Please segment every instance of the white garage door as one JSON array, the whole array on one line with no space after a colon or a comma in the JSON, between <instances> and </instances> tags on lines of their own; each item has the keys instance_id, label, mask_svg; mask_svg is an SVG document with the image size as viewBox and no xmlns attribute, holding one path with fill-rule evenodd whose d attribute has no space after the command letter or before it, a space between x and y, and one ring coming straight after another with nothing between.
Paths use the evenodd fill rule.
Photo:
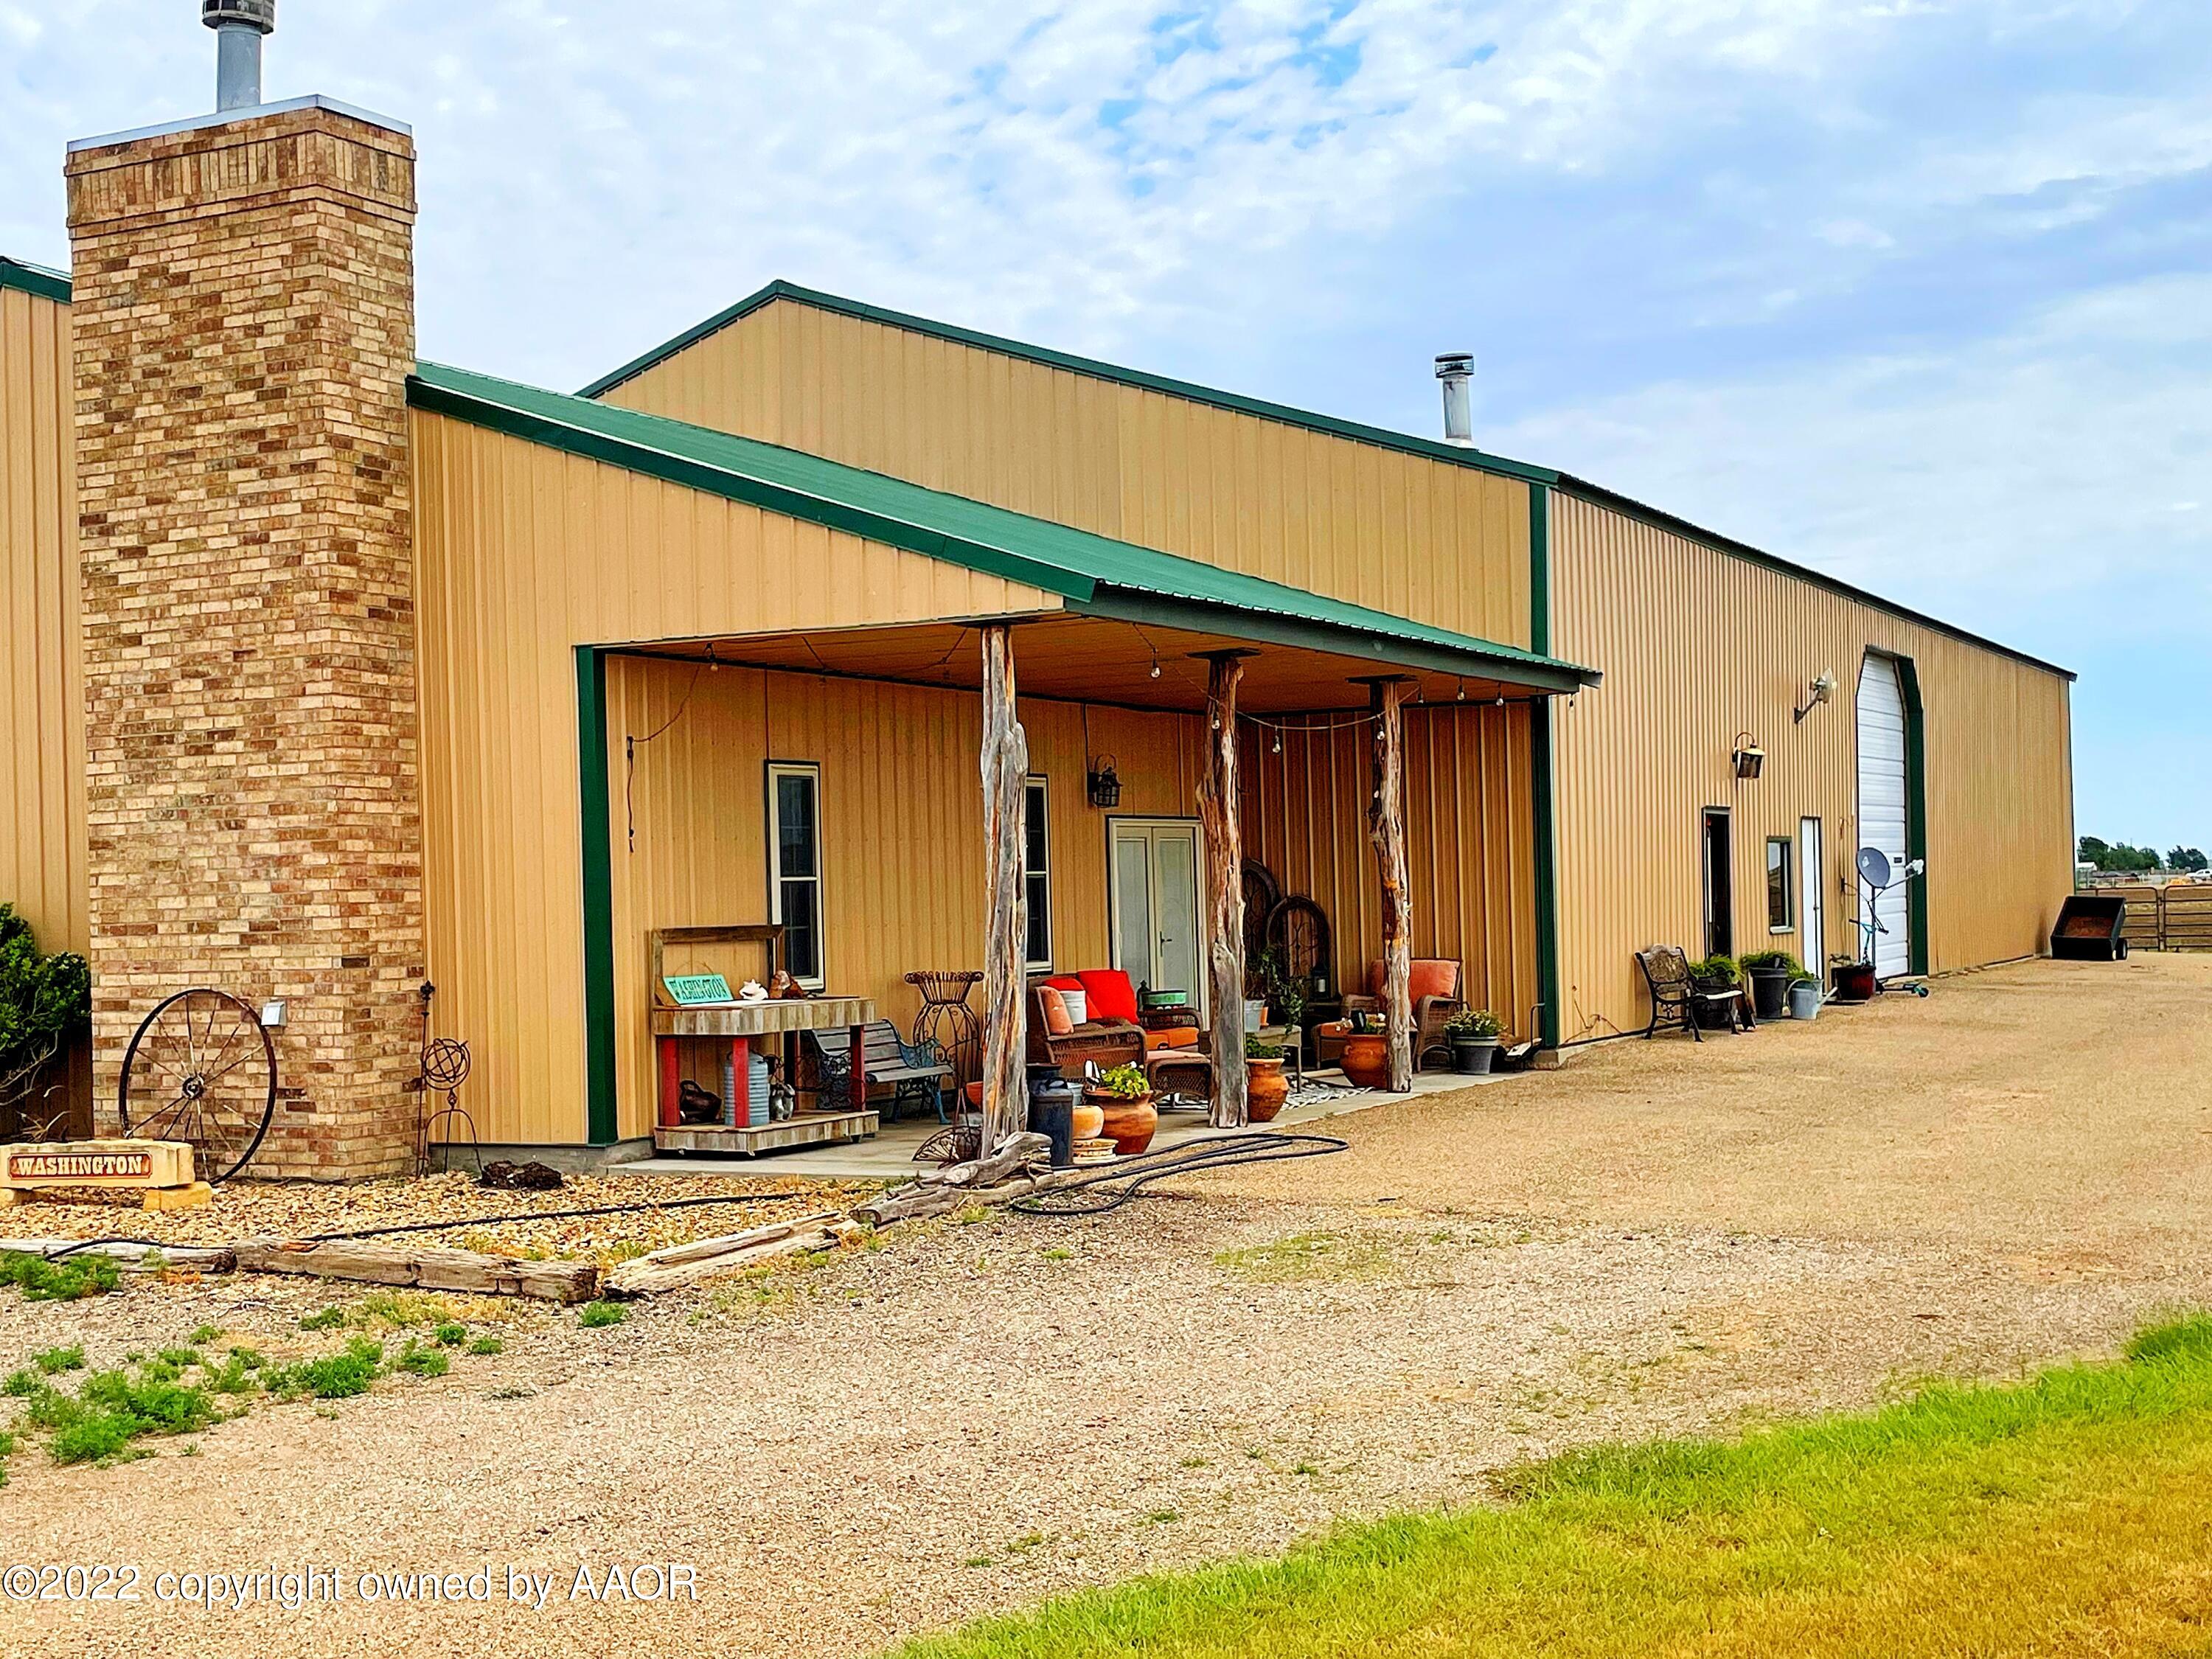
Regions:
<instances>
[{"instance_id":1,"label":"white garage door","mask_svg":"<svg viewBox=\"0 0 2212 1659\"><path fill-rule=\"evenodd\" d=\"M1859 846L1878 848L1888 858L1894 872L1901 875L1907 856L1906 732L1905 705L1896 664L1889 658L1869 654L1862 669L1856 701ZM1907 888L1899 884L1879 901L1876 914L1884 931L1876 934L1874 952L1877 974L1884 977L1908 974L1911 958ZM1862 882L1860 894L1863 907L1869 893Z\"/></svg>"}]
</instances>

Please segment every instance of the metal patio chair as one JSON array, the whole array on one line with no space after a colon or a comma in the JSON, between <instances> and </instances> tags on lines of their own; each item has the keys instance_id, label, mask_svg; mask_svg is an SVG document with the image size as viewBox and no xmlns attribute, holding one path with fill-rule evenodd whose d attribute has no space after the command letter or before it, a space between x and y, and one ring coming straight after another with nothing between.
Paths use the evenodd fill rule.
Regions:
<instances>
[{"instance_id":1,"label":"metal patio chair","mask_svg":"<svg viewBox=\"0 0 2212 1659\"><path fill-rule=\"evenodd\" d=\"M1731 1029L1741 1029L1741 991L1708 991L1700 988L1691 975L1686 953L1677 946L1656 945L1634 953L1651 994L1652 1012L1644 1036L1649 1041L1662 1024L1676 1024L1702 1043L1702 1024L1697 1017L1698 1006L1726 1007Z\"/></svg>"}]
</instances>

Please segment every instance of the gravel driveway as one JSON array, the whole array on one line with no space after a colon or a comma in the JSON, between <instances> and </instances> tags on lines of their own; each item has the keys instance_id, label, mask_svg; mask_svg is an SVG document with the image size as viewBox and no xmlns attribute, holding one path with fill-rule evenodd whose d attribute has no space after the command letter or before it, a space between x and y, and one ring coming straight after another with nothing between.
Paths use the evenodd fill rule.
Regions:
<instances>
[{"instance_id":1,"label":"gravel driveway","mask_svg":"<svg viewBox=\"0 0 2212 1659\"><path fill-rule=\"evenodd\" d=\"M1936 995L1706 1043L1621 1043L1580 1054L1561 1072L1338 1120L1350 1155L1212 1177L1097 1221L989 1220L902 1229L819 1266L653 1302L608 1330L543 1308L465 1306L464 1316L505 1319L506 1352L328 1407L269 1405L151 1462L59 1471L33 1447L16 1453L0 1501L6 1561L132 1563L155 1571L333 1568L343 1599L298 1612L0 1602L0 1650L12 1655L644 1653L863 1655L905 1633L1146 1569L1281 1546L1339 1517L1480 1498L1498 1465L1600 1438L1726 1425L1762 1413L1867 1402L1929 1370L2002 1375L2068 1353L2104 1352L2153 1310L2211 1300L2201 1201L2212 1167L2212 958L2145 957L2112 968L2037 963L1940 981ZM82 1341L94 1366L217 1324L234 1340L282 1345L328 1296L287 1281L241 1279L54 1306L0 1292L0 1367L56 1342ZM696 1569L696 1602L571 1600L578 1565L676 1563ZM495 1601L395 1606L360 1598L363 1571L473 1572L489 1565ZM507 1565L556 1576L544 1609L507 1601Z\"/></svg>"}]
</instances>

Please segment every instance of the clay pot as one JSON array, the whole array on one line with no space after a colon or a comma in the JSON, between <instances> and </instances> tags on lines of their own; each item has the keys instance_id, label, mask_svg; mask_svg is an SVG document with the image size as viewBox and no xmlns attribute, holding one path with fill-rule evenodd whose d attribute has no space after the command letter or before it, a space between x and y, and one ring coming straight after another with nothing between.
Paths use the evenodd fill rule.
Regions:
<instances>
[{"instance_id":1,"label":"clay pot","mask_svg":"<svg viewBox=\"0 0 2212 1659\"><path fill-rule=\"evenodd\" d=\"M1366 1089L1388 1090L1389 1083L1389 1037L1383 1033L1347 1033L1342 1037L1343 1052L1340 1064L1346 1077L1352 1084Z\"/></svg>"},{"instance_id":2,"label":"clay pot","mask_svg":"<svg viewBox=\"0 0 2212 1659\"><path fill-rule=\"evenodd\" d=\"M1092 1101L1103 1108L1102 1137L1115 1140L1118 1155L1127 1158L1146 1152L1158 1128L1158 1115L1149 1095L1132 1100L1115 1098L1101 1101L1093 1096Z\"/></svg>"},{"instance_id":3,"label":"clay pot","mask_svg":"<svg viewBox=\"0 0 2212 1659\"><path fill-rule=\"evenodd\" d=\"M1250 1059L1247 1060L1248 1081L1247 1091L1248 1118L1251 1123L1264 1124L1273 1121L1285 1105L1290 1090L1282 1060Z\"/></svg>"},{"instance_id":4,"label":"clay pot","mask_svg":"<svg viewBox=\"0 0 2212 1659\"><path fill-rule=\"evenodd\" d=\"M1077 1104L1073 1111L1073 1136L1077 1142L1101 1139L1105 1115L1103 1109L1094 1102L1085 1100Z\"/></svg>"}]
</instances>

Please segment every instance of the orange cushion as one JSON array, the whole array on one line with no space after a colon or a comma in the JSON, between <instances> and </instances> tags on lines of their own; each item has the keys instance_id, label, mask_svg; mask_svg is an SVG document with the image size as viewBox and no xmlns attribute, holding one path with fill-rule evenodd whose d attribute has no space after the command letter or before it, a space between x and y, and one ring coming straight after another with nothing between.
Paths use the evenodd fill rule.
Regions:
<instances>
[{"instance_id":1,"label":"orange cushion","mask_svg":"<svg viewBox=\"0 0 2212 1659\"><path fill-rule=\"evenodd\" d=\"M1195 1027L1177 1027L1160 1030L1149 1030L1143 1033L1147 1054L1165 1050L1195 1048L1200 1035Z\"/></svg>"},{"instance_id":2,"label":"orange cushion","mask_svg":"<svg viewBox=\"0 0 2212 1659\"><path fill-rule=\"evenodd\" d=\"M1137 995L1128 975L1121 970L1083 970L1077 975L1089 999L1089 1012L1092 1021L1121 1020L1133 1024L1139 1019Z\"/></svg>"},{"instance_id":3,"label":"orange cushion","mask_svg":"<svg viewBox=\"0 0 2212 1659\"><path fill-rule=\"evenodd\" d=\"M1037 999L1045 1019L1048 1033L1054 1036L1066 1036L1073 1034L1074 1027L1060 990L1048 984L1038 988Z\"/></svg>"},{"instance_id":4,"label":"orange cushion","mask_svg":"<svg viewBox=\"0 0 2212 1659\"><path fill-rule=\"evenodd\" d=\"M1410 963L1409 999L1416 1003L1426 997L1456 998L1459 994L1459 963L1447 960L1415 958ZM1368 995L1379 1000L1386 994L1387 964L1381 961L1370 962L1368 975Z\"/></svg>"}]
</instances>

